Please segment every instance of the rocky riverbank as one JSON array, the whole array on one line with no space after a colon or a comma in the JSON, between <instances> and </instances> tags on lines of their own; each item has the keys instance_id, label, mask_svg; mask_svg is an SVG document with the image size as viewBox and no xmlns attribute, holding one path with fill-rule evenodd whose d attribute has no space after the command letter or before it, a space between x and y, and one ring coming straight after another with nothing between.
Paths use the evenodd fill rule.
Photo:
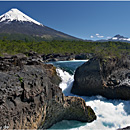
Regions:
<instances>
[{"instance_id":1,"label":"rocky riverbank","mask_svg":"<svg viewBox=\"0 0 130 130\"><path fill-rule=\"evenodd\" d=\"M31 55L28 57L22 54L17 55L13 56L0 57L0 129L5 127L11 129L34 129L43 128L43 129L51 127L55 123L64 119L69 120L76 120L84 122L91 122L97 118L93 110L88 106L86 106L85 102L82 98L74 97L65 97L62 92L62 91L58 86L61 81L61 79L57 76L56 69L53 65L46 65L41 62L41 57L35 56L36 55Z\"/></svg>"},{"instance_id":2,"label":"rocky riverbank","mask_svg":"<svg viewBox=\"0 0 130 130\"><path fill-rule=\"evenodd\" d=\"M130 58L129 56L125 56L121 58L114 57L100 58L102 59L97 58L93 58L89 60L89 61L85 63L76 70L74 78L74 83L71 92L78 95L92 96L95 95L101 95L107 98L113 99L117 99L130 100Z\"/></svg>"},{"instance_id":3,"label":"rocky riverbank","mask_svg":"<svg viewBox=\"0 0 130 130\"><path fill-rule=\"evenodd\" d=\"M66 61L75 59L76 60L84 60L92 58L94 54L90 53L81 53L77 55L72 53L67 53L65 54L50 54L44 55L46 54L41 55L43 59L43 61L49 62L50 61Z\"/></svg>"},{"instance_id":4,"label":"rocky riverbank","mask_svg":"<svg viewBox=\"0 0 130 130\"><path fill-rule=\"evenodd\" d=\"M130 130L130 126L126 126L128 127L117 129L118 130Z\"/></svg>"}]
</instances>

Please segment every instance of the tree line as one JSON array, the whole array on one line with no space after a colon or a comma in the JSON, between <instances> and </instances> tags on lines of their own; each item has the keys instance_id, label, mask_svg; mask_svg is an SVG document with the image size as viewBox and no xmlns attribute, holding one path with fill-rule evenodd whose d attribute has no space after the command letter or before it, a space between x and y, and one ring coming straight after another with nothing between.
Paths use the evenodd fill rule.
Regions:
<instances>
[{"instance_id":1,"label":"tree line","mask_svg":"<svg viewBox=\"0 0 130 130\"><path fill-rule=\"evenodd\" d=\"M36 42L38 41L34 41L24 40L26 41L20 40L11 40L3 39L1 40L0 41L0 54L2 57L3 53L6 53L10 54L25 53L31 51L37 52L39 54L45 54L56 53L54 54L61 53L59 54L72 53L76 54L85 53L93 53L100 56L113 56L111 55L119 56L125 53L130 54L130 43L116 42L111 41L105 42L98 42L80 41L72 41L58 40L46 41L42 41Z\"/></svg>"}]
</instances>

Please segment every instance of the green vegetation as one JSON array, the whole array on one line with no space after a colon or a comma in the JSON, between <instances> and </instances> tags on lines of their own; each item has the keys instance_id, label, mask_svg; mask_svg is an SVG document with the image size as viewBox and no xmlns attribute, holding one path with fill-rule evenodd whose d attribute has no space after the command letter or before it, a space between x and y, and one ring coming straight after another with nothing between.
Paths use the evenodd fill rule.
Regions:
<instances>
[{"instance_id":1,"label":"green vegetation","mask_svg":"<svg viewBox=\"0 0 130 130\"><path fill-rule=\"evenodd\" d=\"M88 118L89 116L90 121L94 119L94 116L96 119L96 116L93 110L90 106L87 106Z\"/></svg>"},{"instance_id":2,"label":"green vegetation","mask_svg":"<svg viewBox=\"0 0 130 130\"><path fill-rule=\"evenodd\" d=\"M19 77L19 80L22 84L23 80L23 77Z\"/></svg>"},{"instance_id":3,"label":"green vegetation","mask_svg":"<svg viewBox=\"0 0 130 130\"><path fill-rule=\"evenodd\" d=\"M29 41L31 42L35 42L46 41L46 40L47 39L43 38L36 36L35 36L23 34L16 33L18 34L13 33L13 34L4 33L0 33L0 39L3 40L10 40L10 41L14 40L19 41L20 40L25 42L29 42Z\"/></svg>"},{"instance_id":4,"label":"green vegetation","mask_svg":"<svg viewBox=\"0 0 130 130\"><path fill-rule=\"evenodd\" d=\"M1 40L0 41L0 55L2 55L4 53L12 54L21 53L25 53L30 51L34 51L40 54L61 53L59 54L72 53L76 54L83 53L94 53L98 56L119 56L122 54L130 53L130 43L114 42L95 42L77 41L65 41L61 40L45 41L35 42L37 41L24 40L26 41L18 40L7 40L6 38Z\"/></svg>"}]
</instances>

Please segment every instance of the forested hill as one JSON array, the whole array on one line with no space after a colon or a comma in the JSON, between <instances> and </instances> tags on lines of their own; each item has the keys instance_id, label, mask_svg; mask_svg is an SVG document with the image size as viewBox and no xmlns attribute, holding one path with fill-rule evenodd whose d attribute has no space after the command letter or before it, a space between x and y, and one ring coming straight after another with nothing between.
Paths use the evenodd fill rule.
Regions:
<instances>
[{"instance_id":1,"label":"forested hill","mask_svg":"<svg viewBox=\"0 0 130 130\"><path fill-rule=\"evenodd\" d=\"M6 38L2 40L0 40L0 55L2 55L4 53L12 54L21 53L25 53L30 51L34 51L40 54L52 54L61 53L59 54L72 53L76 54L83 53L94 53L98 55L105 56L109 56L114 55L119 56L123 54L130 53L130 43L114 42L94 42L76 41L65 41L63 40L43 41L38 42L26 40L27 41L17 40L7 40Z\"/></svg>"}]
</instances>

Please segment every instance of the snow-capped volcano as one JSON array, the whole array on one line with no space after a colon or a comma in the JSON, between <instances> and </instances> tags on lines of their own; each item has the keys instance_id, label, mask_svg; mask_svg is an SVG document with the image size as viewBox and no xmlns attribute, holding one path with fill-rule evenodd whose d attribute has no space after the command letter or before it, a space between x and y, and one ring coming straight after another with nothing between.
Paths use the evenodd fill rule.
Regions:
<instances>
[{"instance_id":1,"label":"snow-capped volcano","mask_svg":"<svg viewBox=\"0 0 130 130\"><path fill-rule=\"evenodd\" d=\"M112 41L113 41L117 42L115 41L120 42L125 42L130 43L130 38L125 37L118 34L113 37L109 39L96 40L99 42L103 42Z\"/></svg>"},{"instance_id":2,"label":"snow-capped volcano","mask_svg":"<svg viewBox=\"0 0 130 130\"><path fill-rule=\"evenodd\" d=\"M79 39L72 36L66 34L59 31L57 31L42 24L31 18L23 13L17 9L14 8L10 10L4 14L0 16L0 35L9 34L9 35L14 34L23 34L31 36L36 36L42 38L46 40L54 40L52 39L60 40L58 39L65 40L79 40Z\"/></svg>"},{"instance_id":3,"label":"snow-capped volcano","mask_svg":"<svg viewBox=\"0 0 130 130\"><path fill-rule=\"evenodd\" d=\"M34 20L20 11L18 9L14 8L10 10L6 13L0 16L0 22L9 22L14 21L27 22L32 22L38 25L42 25L42 24L38 22L35 20Z\"/></svg>"},{"instance_id":4,"label":"snow-capped volcano","mask_svg":"<svg viewBox=\"0 0 130 130\"><path fill-rule=\"evenodd\" d=\"M130 41L130 38L125 37L118 34L119 35L116 35L110 39L109 40L124 41Z\"/></svg>"}]
</instances>

